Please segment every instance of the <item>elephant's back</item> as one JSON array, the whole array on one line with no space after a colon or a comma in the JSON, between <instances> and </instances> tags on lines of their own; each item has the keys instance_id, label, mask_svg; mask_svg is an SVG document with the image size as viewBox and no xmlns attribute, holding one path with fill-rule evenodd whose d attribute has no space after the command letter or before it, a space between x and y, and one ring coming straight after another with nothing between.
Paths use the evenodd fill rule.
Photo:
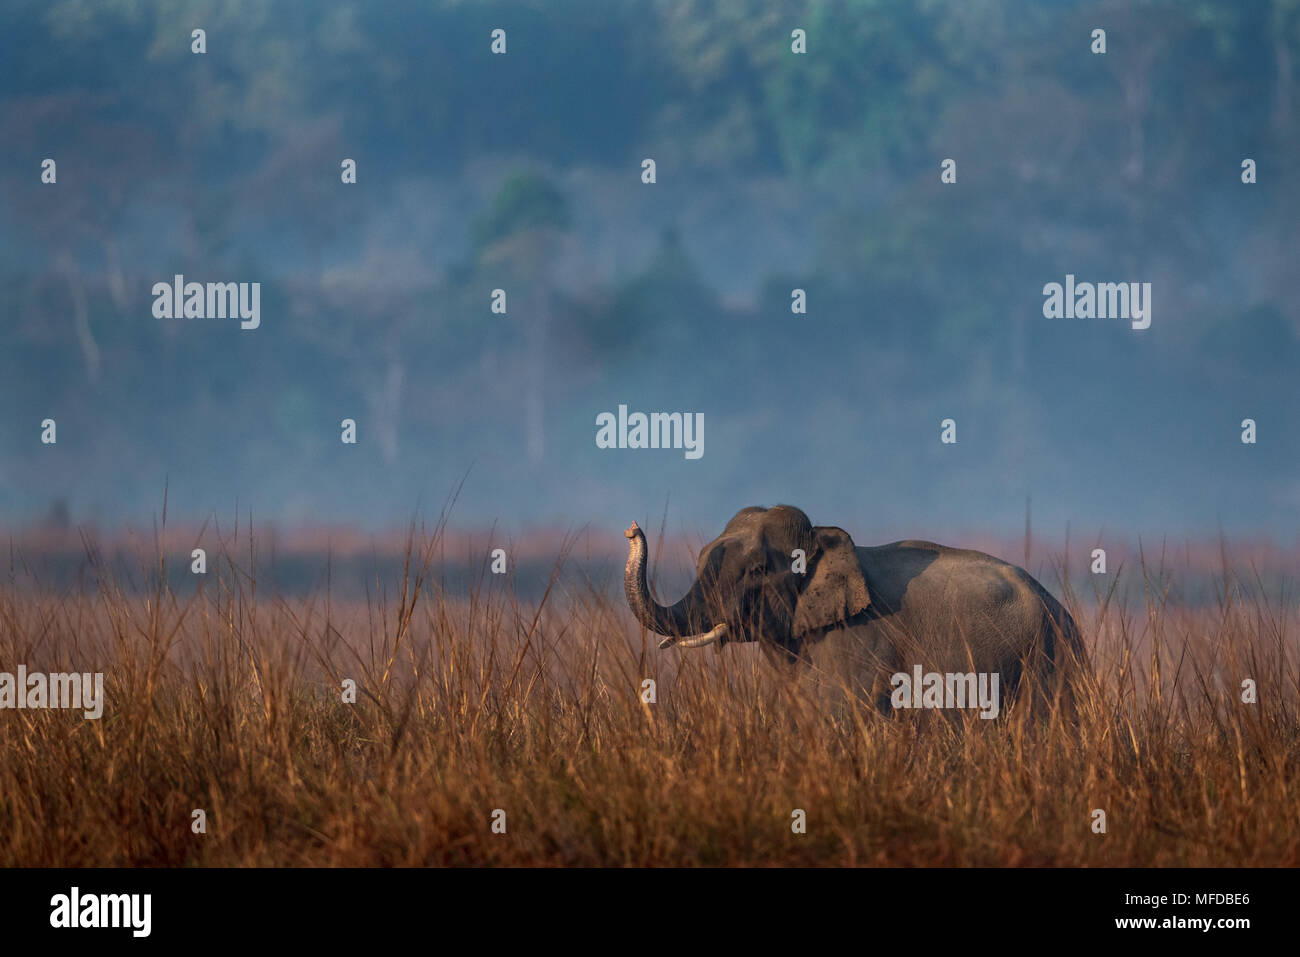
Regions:
<instances>
[{"instance_id":1,"label":"elephant's back","mask_svg":"<svg viewBox=\"0 0 1300 957\"><path fill-rule=\"evenodd\" d=\"M1025 569L990 554L972 549L955 548L924 540L904 540L884 545L862 548L859 553L868 553L863 565L891 595L901 596L907 587L918 581L926 585L941 581L950 588L955 578L957 584L966 584L977 590L987 590L987 597L1008 600L1027 596L1044 597L1055 605L1056 599Z\"/></svg>"},{"instance_id":2,"label":"elephant's back","mask_svg":"<svg viewBox=\"0 0 1300 957\"><path fill-rule=\"evenodd\" d=\"M986 666L1004 665L1037 649L1052 655L1053 637L1058 628L1073 645L1078 635L1072 619L1056 599L1024 569L989 554L975 550L954 548L925 540L905 540L859 550L877 612L922 646L917 651L942 652L934 656L953 663L973 658Z\"/></svg>"}]
</instances>

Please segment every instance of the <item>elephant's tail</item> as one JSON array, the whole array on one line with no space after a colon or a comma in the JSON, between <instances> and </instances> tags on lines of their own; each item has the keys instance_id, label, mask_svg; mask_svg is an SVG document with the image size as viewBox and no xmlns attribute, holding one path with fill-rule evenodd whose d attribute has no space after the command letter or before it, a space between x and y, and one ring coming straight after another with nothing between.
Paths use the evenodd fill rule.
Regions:
<instances>
[{"instance_id":1,"label":"elephant's tail","mask_svg":"<svg viewBox=\"0 0 1300 957\"><path fill-rule=\"evenodd\" d=\"M1063 653L1071 655L1082 665L1086 663L1086 652L1081 631L1070 612L1058 603L1058 612L1053 617L1053 623L1058 633L1060 645L1056 650L1055 659L1059 664Z\"/></svg>"},{"instance_id":2,"label":"elephant's tail","mask_svg":"<svg viewBox=\"0 0 1300 957\"><path fill-rule=\"evenodd\" d=\"M1082 634L1074 618L1064 606L1058 602L1051 616L1053 633L1052 676L1047 687L1054 689L1048 694L1068 713L1075 714L1081 692L1085 701L1089 696L1091 670Z\"/></svg>"}]
</instances>

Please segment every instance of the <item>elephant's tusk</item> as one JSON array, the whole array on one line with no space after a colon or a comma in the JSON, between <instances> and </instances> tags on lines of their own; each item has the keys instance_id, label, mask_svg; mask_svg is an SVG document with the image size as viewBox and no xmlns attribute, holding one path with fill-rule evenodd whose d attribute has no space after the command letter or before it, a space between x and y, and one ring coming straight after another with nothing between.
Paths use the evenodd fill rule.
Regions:
<instances>
[{"instance_id":1,"label":"elephant's tusk","mask_svg":"<svg viewBox=\"0 0 1300 957\"><path fill-rule=\"evenodd\" d=\"M727 631L727 625L723 623L717 625L705 634L696 637L683 639L672 637L665 638L659 645L660 650L675 645L682 648L696 648L706 646L725 638Z\"/></svg>"}]
</instances>

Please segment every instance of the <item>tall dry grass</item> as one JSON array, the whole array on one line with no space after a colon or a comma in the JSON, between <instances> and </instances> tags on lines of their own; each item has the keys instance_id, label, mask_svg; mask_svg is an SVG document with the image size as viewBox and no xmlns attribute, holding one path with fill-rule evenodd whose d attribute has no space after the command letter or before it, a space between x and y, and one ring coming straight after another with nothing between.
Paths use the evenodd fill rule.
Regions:
<instances>
[{"instance_id":1,"label":"tall dry grass","mask_svg":"<svg viewBox=\"0 0 1300 957\"><path fill-rule=\"evenodd\" d=\"M108 703L98 722L67 711L0 710L0 863L7 865L1294 865L1300 862L1300 791L1295 608L1226 573L1216 607L1180 608L1161 569L1144 565L1147 606L1121 609L1105 594L1070 601L1090 649L1094 673L1072 716L951 723L882 716L865 707L831 718L751 647L663 653L637 628L620 597L558 577L541 601L524 602L485 567L470 595L452 598L437 579L444 546L441 527L412 535L404 577L373 583L366 602L335 603L327 586L308 599L284 599L257 587L257 554L248 539L232 541L187 595L171 590L161 558L128 583L106 573L91 542L82 583L66 590L43 588L15 555L0 593L0 670L104 671ZM348 677L360 688L356 705L343 703L340 688ZM1240 702L1245 677L1258 682L1258 703ZM807 833L792 833L792 810L806 811ZM640 699L645 677L657 681L657 702ZM489 828L494 809L506 811L506 834ZM191 811L206 811L207 832L193 833ZM1107 833L1093 833L1093 809L1106 812Z\"/></svg>"}]
</instances>

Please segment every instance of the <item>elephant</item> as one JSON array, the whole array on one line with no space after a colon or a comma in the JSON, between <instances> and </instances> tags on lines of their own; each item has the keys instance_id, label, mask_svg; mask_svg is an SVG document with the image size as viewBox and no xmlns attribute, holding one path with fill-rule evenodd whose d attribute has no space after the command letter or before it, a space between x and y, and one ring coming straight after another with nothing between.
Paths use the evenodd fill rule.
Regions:
<instances>
[{"instance_id":1,"label":"elephant","mask_svg":"<svg viewBox=\"0 0 1300 957\"><path fill-rule=\"evenodd\" d=\"M635 522L624 532L630 544L625 571L625 594L636 619L649 631L665 636L659 647L692 648L736 642L759 642L774 660L799 667L819 685L845 688L887 713L899 707L935 707L933 699L923 704L921 687L901 696L902 676L929 681L930 672L952 683L952 675L997 675L997 693L1008 702L1031 675L1039 702L1063 701L1069 696L1069 677L1087 663L1080 631L1070 613L1027 571L985 553L914 540L860 548L842 527L812 525L806 513L791 505L743 508L700 553L695 578L684 597L670 606L658 605L648 593L646 536Z\"/></svg>"}]
</instances>

